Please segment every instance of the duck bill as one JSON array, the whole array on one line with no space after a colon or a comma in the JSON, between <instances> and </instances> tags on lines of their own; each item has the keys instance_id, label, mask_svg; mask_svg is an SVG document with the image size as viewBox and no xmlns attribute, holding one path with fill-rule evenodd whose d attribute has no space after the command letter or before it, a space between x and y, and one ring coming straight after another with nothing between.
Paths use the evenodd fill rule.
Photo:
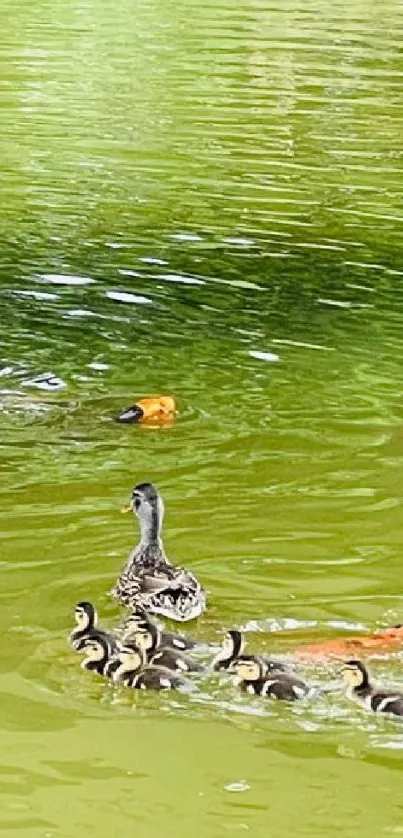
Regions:
<instances>
[{"instance_id":1,"label":"duck bill","mask_svg":"<svg viewBox=\"0 0 403 838\"><path fill-rule=\"evenodd\" d=\"M121 412L117 421L124 423L137 423L153 425L169 424L173 421L176 410L176 406L173 397L169 396L158 396L156 397L147 397L140 399L130 407Z\"/></svg>"},{"instance_id":2,"label":"duck bill","mask_svg":"<svg viewBox=\"0 0 403 838\"><path fill-rule=\"evenodd\" d=\"M122 508L121 511L121 513L126 514L130 512L133 512L133 503L131 500L130 503Z\"/></svg>"}]
</instances>

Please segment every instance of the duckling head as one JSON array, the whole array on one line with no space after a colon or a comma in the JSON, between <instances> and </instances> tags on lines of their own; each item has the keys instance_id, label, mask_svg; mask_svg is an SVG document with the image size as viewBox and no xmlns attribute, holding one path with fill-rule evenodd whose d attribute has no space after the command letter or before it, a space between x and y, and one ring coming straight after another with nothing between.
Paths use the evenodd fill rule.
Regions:
<instances>
[{"instance_id":1,"label":"duckling head","mask_svg":"<svg viewBox=\"0 0 403 838\"><path fill-rule=\"evenodd\" d=\"M141 541L144 547L150 544L159 543L164 514L164 504L156 488L150 483L141 483L134 487L129 505L129 509L138 517L140 526L141 536Z\"/></svg>"},{"instance_id":2,"label":"duckling head","mask_svg":"<svg viewBox=\"0 0 403 838\"><path fill-rule=\"evenodd\" d=\"M107 640L101 637L94 637L92 638L88 638L83 641L83 647L86 653L86 661L94 661L98 662L108 658L109 656L109 646Z\"/></svg>"},{"instance_id":3,"label":"duckling head","mask_svg":"<svg viewBox=\"0 0 403 838\"><path fill-rule=\"evenodd\" d=\"M121 647L118 653L118 657L123 671L135 671L141 668L145 662L145 655L143 650L136 644L128 644Z\"/></svg>"},{"instance_id":4,"label":"duckling head","mask_svg":"<svg viewBox=\"0 0 403 838\"><path fill-rule=\"evenodd\" d=\"M87 601L80 601L75 607L75 618L77 625L80 630L87 630L95 628L97 621L97 615L93 604Z\"/></svg>"},{"instance_id":5,"label":"duckling head","mask_svg":"<svg viewBox=\"0 0 403 838\"><path fill-rule=\"evenodd\" d=\"M264 677L264 667L262 662L258 659L252 656L242 656L234 662L232 669L242 681L256 681Z\"/></svg>"},{"instance_id":6,"label":"duckling head","mask_svg":"<svg viewBox=\"0 0 403 838\"><path fill-rule=\"evenodd\" d=\"M150 617L147 611L143 608L139 606L136 606L131 613L127 621L128 622L147 625L150 621Z\"/></svg>"},{"instance_id":7,"label":"duckling head","mask_svg":"<svg viewBox=\"0 0 403 838\"><path fill-rule=\"evenodd\" d=\"M244 646L244 640L240 631L236 630L230 630L225 633L220 650L214 659L213 664L214 670L229 669L238 656L238 655L242 653Z\"/></svg>"},{"instance_id":8,"label":"duckling head","mask_svg":"<svg viewBox=\"0 0 403 838\"><path fill-rule=\"evenodd\" d=\"M137 646L146 653L154 649L155 645L154 639L152 633L146 629L148 627L141 628L141 626L137 626L138 630L134 634L134 641Z\"/></svg>"},{"instance_id":9,"label":"duckling head","mask_svg":"<svg viewBox=\"0 0 403 838\"><path fill-rule=\"evenodd\" d=\"M123 638L126 639L133 637L137 633L141 631L148 631L148 622L144 621L135 613L134 613L129 616L125 622L123 634Z\"/></svg>"},{"instance_id":10,"label":"duckling head","mask_svg":"<svg viewBox=\"0 0 403 838\"><path fill-rule=\"evenodd\" d=\"M361 661L357 660L350 660L345 662L341 672L343 679L348 686L354 688L360 688L369 686L369 679L367 669Z\"/></svg>"}]
</instances>

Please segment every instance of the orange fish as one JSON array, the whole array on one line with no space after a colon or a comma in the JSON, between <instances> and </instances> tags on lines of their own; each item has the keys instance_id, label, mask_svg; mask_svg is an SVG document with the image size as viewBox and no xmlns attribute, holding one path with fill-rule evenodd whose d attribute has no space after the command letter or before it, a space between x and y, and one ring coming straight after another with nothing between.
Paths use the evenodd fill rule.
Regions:
<instances>
[{"instance_id":1,"label":"orange fish","mask_svg":"<svg viewBox=\"0 0 403 838\"><path fill-rule=\"evenodd\" d=\"M171 396L156 396L152 397L145 397L140 399L130 407L122 411L117 418L117 421L123 423L135 423L156 425L167 424L171 423L175 417L176 409L174 398Z\"/></svg>"},{"instance_id":2,"label":"orange fish","mask_svg":"<svg viewBox=\"0 0 403 838\"><path fill-rule=\"evenodd\" d=\"M331 639L316 643L310 644L303 644L295 649L294 653L300 656L313 657L341 657L345 655L355 655L368 654L376 652L391 651L397 650L403 646L403 626L399 625L373 634L335 639Z\"/></svg>"}]
</instances>

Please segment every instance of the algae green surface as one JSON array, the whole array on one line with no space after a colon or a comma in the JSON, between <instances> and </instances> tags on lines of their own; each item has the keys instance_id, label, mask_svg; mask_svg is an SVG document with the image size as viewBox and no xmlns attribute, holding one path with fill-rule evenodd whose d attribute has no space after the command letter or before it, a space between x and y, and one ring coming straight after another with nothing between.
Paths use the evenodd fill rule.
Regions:
<instances>
[{"instance_id":1,"label":"algae green surface","mask_svg":"<svg viewBox=\"0 0 403 838\"><path fill-rule=\"evenodd\" d=\"M230 683L210 677L192 695L134 695L114 690L83 671L66 643L75 601L91 597L109 625L122 615L107 593L137 534L133 521L118 514L135 482L151 479L159 486L166 503L166 546L169 556L195 570L209 591L208 613L191 629L205 643L219 644L223 629L243 625L253 647L289 652L300 642L401 622L403 410L402 167L402 5L396 2L304 2L166 0L4 2L0 14L1 278L0 388L1 552L0 834L22 838L189 838L215 838L250 833L254 838L392 836L403 832L401 781L403 735L399 723L370 716L337 693L291 707L242 697ZM157 430L116 425L113 417L137 396L167 391L176 396L180 413L174 426ZM402 664L397 654L371 663L377 677L399 679ZM335 676L332 667L306 668L307 678L325 682ZM46 389L36 377L48 371L60 380Z\"/></svg>"}]
</instances>

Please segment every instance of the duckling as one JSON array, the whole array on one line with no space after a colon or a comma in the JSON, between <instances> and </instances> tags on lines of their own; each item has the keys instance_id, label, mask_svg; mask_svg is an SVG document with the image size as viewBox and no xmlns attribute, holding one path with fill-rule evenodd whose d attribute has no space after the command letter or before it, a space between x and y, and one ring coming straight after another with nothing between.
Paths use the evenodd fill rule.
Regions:
<instances>
[{"instance_id":1,"label":"duckling","mask_svg":"<svg viewBox=\"0 0 403 838\"><path fill-rule=\"evenodd\" d=\"M149 615L143 608L137 607L129 616L125 622L123 635L125 640L129 640L138 629L139 625L149 630L150 626L155 624L151 619ZM160 630L160 645L166 647L174 648L183 651L189 650L195 648L196 644L193 640L182 635L165 632Z\"/></svg>"},{"instance_id":2,"label":"duckling","mask_svg":"<svg viewBox=\"0 0 403 838\"><path fill-rule=\"evenodd\" d=\"M275 672L268 674L263 661L253 656L244 656L235 661L232 667L240 681L241 690L248 693L260 695L281 700L291 701L308 696L312 691L310 687L301 680L291 675L281 672Z\"/></svg>"},{"instance_id":3,"label":"duckling","mask_svg":"<svg viewBox=\"0 0 403 838\"><path fill-rule=\"evenodd\" d=\"M97 612L92 602L82 601L75 606L75 619L78 626L71 633L69 637L69 645L77 651L85 649L81 642L84 638L96 637L97 638L101 636L108 640L111 652L116 649L117 642L115 637L110 633L97 628L98 618Z\"/></svg>"},{"instance_id":4,"label":"duckling","mask_svg":"<svg viewBox=\"0 0 403 838\"><path fill-rule=\"evenodd\" d=\"M162 644L162 634L158 627L153 623L149 623L148 628L139 623L137 632L134 635L134 642L140 649L144 650L148 664L153 665L157 665L176 672L203 672L203 667L188 656L177 650L171 647L164 647Z\"/></svg>"},{"instance_id":5,"label":"duckling","mask_svg":"<svg viewBox=\"0 0 403 838\"><path fill-rule=\"evenodd\" d=\"M185 686L185 682L182 678L165 668L150 665L146 665L145 654L144 650L133 644L128 644L120 649L117 656L119 661L119 665L114 674L114 680L119 680L128 687L139 689L151 689L155 690L174 689Z\"/></svg>"},{"instance_id":6,"label":"duckling","mask_svg":"<svg viewBox=\"0 0 403 838\"><path fill-rule=\"evenodd\" d=\"M222 647L213 662L213 668L215 671L232 669L235 662L239 659L243 658L243 652L245 645L245 641L243 636L239 630L229 630L224 636ZM265 674L276 671L286 671L286 666L280 662L259 654L258 659L265 667ZM250 661L254 656L247 656Z\"/></svg>"},{"instance_id":7,"label":"duckling","mask_svg":"<svg viewBox=\"0 0 403 838\"><path fill-rule=\"evenodd\" d=\"M139 519L141 535L140 543L132 550L111 593L123 604L132 608L139 605L147 609L150 613L163 615L173 620L182 622L197 618L205 609L205 594L199 582L193 574L183 568L173 566L166 557L161 538L161 533L164 510L163 502L156 488L151 483L141 483L134 488L128 510L132 511Z\"/></svg>"},{"instance_id":8,"label":"duckling","mask_svg":"<svg viewBox=\"0 0 403 838\"><path fill-rule=\"evenodd\" d=\"M368 671L362 662L358 660L347 660L341 671L342 676L347 686L347 693L348 697L363 704L369 710L379 713L387 713L399 716L403 716L403 692L392 690L377 688L371 684Z\"/></svg>"},{"instance_id":9,"label":"duckling","mask_svg":"<svg viewBox=\"0 0 403 838\"><path fill-rule=\"evenodd\" d=\"M111 650L108 638L100 633L85 637L78 641L78 651L85 651L86 655L80 666L89 671L93 671L100 675L108 677L112 677L119 665L118 654L118 647L116 647L115 654L111 655Z\"/></svg>"}]
</instances>

